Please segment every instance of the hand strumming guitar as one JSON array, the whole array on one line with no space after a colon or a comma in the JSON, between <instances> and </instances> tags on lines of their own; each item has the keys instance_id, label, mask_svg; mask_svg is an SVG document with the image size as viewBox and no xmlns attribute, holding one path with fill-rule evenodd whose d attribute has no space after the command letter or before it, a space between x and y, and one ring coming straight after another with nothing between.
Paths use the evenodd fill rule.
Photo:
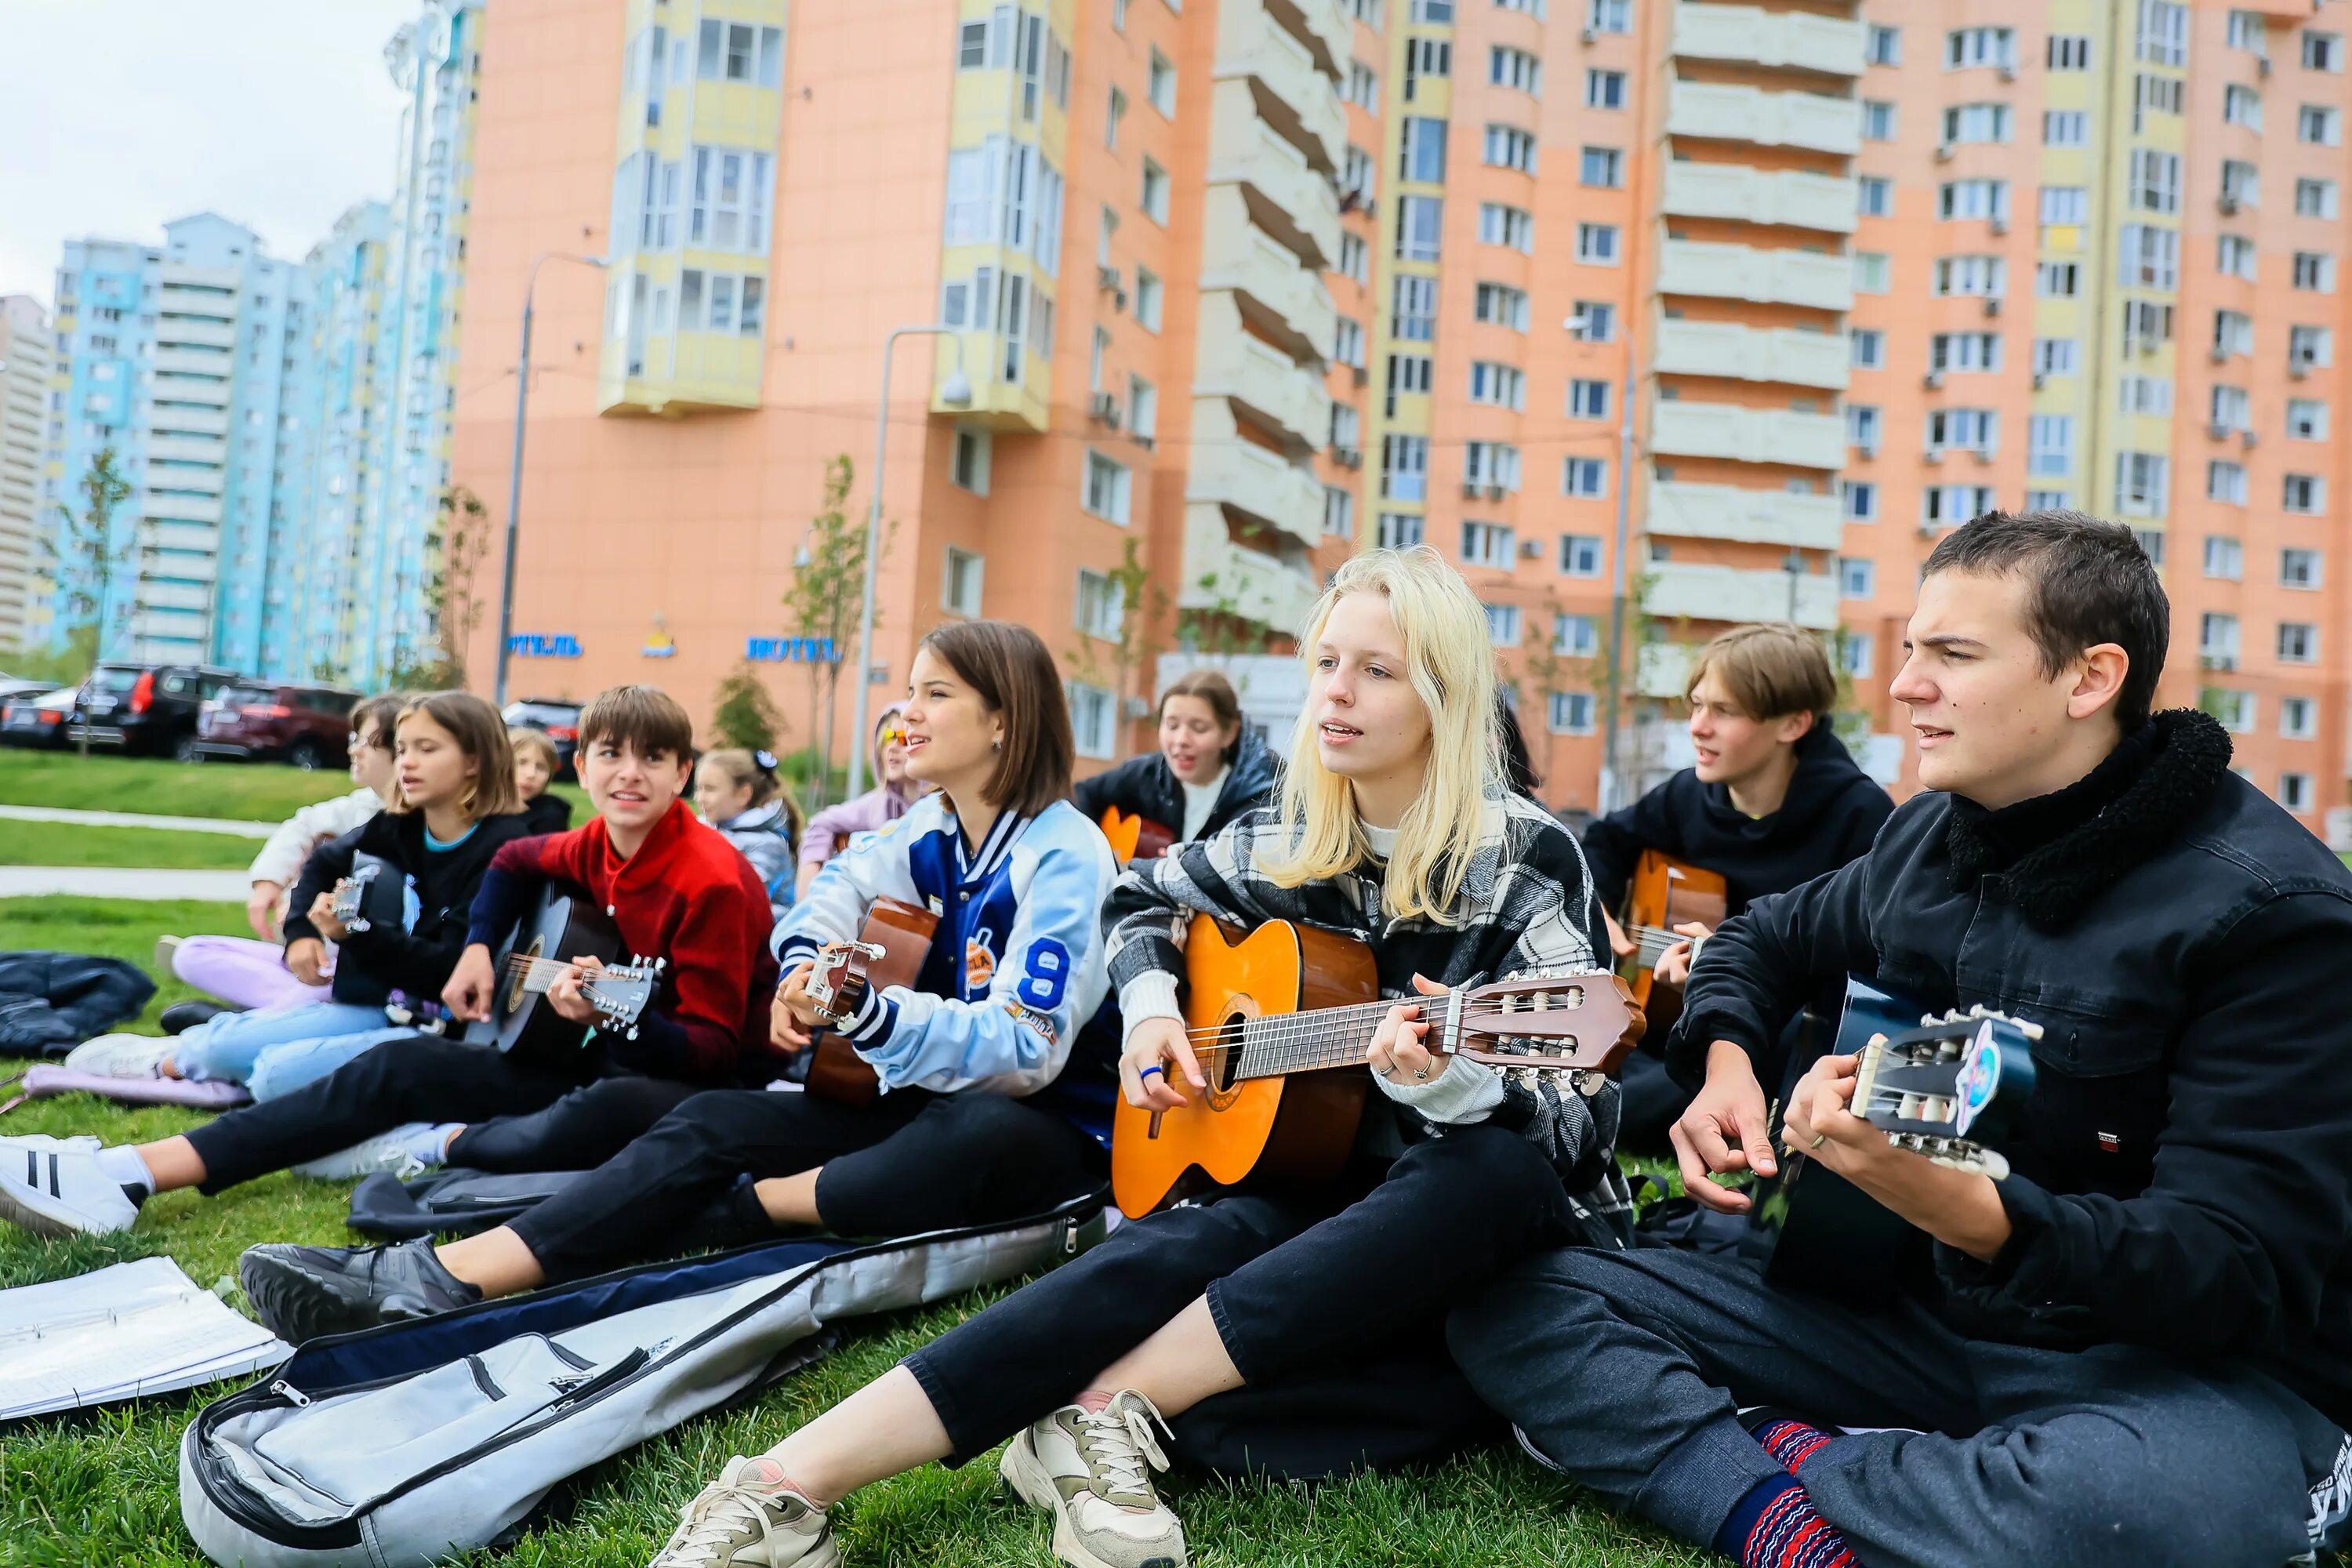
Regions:
<instances>
[{"instance_id":1,"label":"hand strumming guitar","mask_svg":"<svg viewBox=\"0 0 2352 1568\"><path fill-rule=\"evenodd\" d=\"M488 946L476 942L465 948L440 995L444 1005L457 1019L467 1022L484 1021L490 1017L490 1005L497 987L495 966Z\"/></svg>"},{"instance_id":2,"label":"hand strumming guitar","mask_svg":"<svg viewBox=\"0 0 2352 1568\"><path fill-rule=\"evenodd\" d=\"M1128 1104L1157 1112L1192 1103L1171 1079L1180 1071L1195 1090L1204 1093L1209 1086L1199 1064L1185 1025L1179 1019L1161 1016L1143 1019L1129 1032L1118 1067L1122 1089Z\"/></svg>"},{"instance_id":3,"label":"hand strumming guitar","mask_svg":"<svg viewBox=\"0 0 2352 1568\"><path fill-rule=\"evenodd\" d=\"M814 1032L822 1020L807 994L807 985L814 973L814 963L805 960L798 963L783 977L772 1005L771 1043L776 1049L788 1055L807 1048L813 1041Z\"/></svg>"},{"instance_id":4,"label":"hand strumming guitar","mask_svg":"<svg viewBox=\"0 0 2352 1568\"><path fill-rule=\"evenodd\" d=\"M1694 955L1696 940L1712 934L1710 928L1699 921L1685 921L1673 927L1675 934L1684 939L1670 945L1662 952L1654 969L1654 982L1680 989L1686 984Z\"/></svg>"},{"instance_id":5,"label":"hand strumming guitar","mask_svg":"<svg viewBox=\"0 0 2352 1568\"><path fill-rule=\"evenodd\" d=\"M324 942L315 938L301 938L289 944L285 952L284 962L289 973L304 984L314 986L325 984L331 977L327 966L327 952Z\"/></svg>"},{"instance_id":6,"label":"hand strumming guitar","mask_svg":"<svg viewBox=\"0 0 2352 1568\"><path fill-rule=\"evenodd\" d=\"M349 936L349 929L334 913L334 891L322 891L316 896L308 912L310 922L323 938L330 942L341 942ZM335 891L341 891L351 884L347 880L338 882Z\"/></svg>"},{"instance_id":7,"label":"hand strumming guitar","mask_svg":"<svg viewBox=\"0 0 2352 1568\"><path fill-rule=\"evenodd\" d=\"M1891 1143L1885 1134L1850 1109L1859 1082L1859 1056L1835 1054L1819 1059L1793 1089L1783 1121L1784 1146L1839 1174L1909 1223L1979 1261L1990 1261L2008 1240L2012 1229L1991 1177L1978 1172L1957 1170Z\"/></svg>"},{"instance_id":8,"label":"hand strumming guitar","mask_svg":"<svg viewBox=\"0 0 2352 1568\"><path fill-rule=\"evenodd\" d=\"M1748 1054L1733 1041L1717 1040L1708 1047L1706 1081L1669 1132L1686 1194L1701 1206L1725 1213L1745 1213L1752 1201L1744 1194L1718 1185L1708 1178L1714 1173L1745 1171L1769 1176L1779 1169L1771 1147L1766 1099Z\"/></svg>"}]
</instances>

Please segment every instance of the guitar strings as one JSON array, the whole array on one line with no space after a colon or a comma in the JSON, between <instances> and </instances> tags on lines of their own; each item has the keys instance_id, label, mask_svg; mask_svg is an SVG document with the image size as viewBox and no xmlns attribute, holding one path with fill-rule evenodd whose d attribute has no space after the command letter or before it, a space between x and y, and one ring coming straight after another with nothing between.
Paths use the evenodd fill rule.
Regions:
<instances>
[{"instance_id":1,"label":"guitar strings","mask_svg":"<svg viewBox=\"0 0 2352 1568\"><path fill-rule=\"evenodd\" d=\"M1359 1047L1369 1047L1370 1038L1358 1028L1343 1028L1343 1022L1361 1024L1361 1019L1343 1020L1333 1016L1378 1008L1382 1016L1392 1003L1359 1005L1307 1015L1276 1015L1247 1021L1260 1028L1238 1043L1206 1043L1194 1048L1195 1062L1212 1063L1237 1051L1246 1056L1255 1050L1262 1058L1260 1065L1287 1068L1323 1062L1339 1066L1353 1058ZM1521 1011L1479 1003L1465 1008L1460 1018L1465 1022L1523 1016ZM1222 1037L1233 1027L1228 1025L1204 1029L1187 1029L1188 1037ZM1264 1026L1291 1021L1290 1029L1270 1029ZM1344 1046L1349 1055L1337 1054Z\"/></svg>"}]
</instances>

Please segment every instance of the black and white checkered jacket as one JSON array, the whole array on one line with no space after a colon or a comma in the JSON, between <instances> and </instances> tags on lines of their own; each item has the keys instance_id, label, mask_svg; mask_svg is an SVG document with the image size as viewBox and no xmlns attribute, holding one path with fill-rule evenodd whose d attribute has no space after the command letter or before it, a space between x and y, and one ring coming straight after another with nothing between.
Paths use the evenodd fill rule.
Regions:
<instances>
[{"instance_id":1,"label":"black and white checkered jacket","mask_svg":"<svg viewBox=\"0 0 2352 1568\"><path fill-rule=\"evenodd\" d=\"M1373 950L1381 996L1409 997L1415 973L1449 986L1473 984L1522 970L1599 970L1606 942L1591 879L1575 837L1543 807L1519 795L1496 793L1486 829L1473 850L1452 923L1390 917L1381 907L1381 862L1369 859L1331 880L1286 889L1259 869L1259 850L1289 840L1272 806L1252 811L1209 837L1178 846L1161 858L1132 863L1103 906L1110 976L1129 1029L1144 1016L1176 1016L1184 933L1194 912L1207 913L1248 929L1268 920L1289 921L1358 938ZM1400 1112L1397 1131L1406 1138L1430 1135L1450 1123L1490 1119L1518 1129L1541 1147L1583 1209L1608 1215L1612 1227L1630 1215L1630 1201L1613 1162L1618 1089L1613 1081L1590 1100L1549 1075L1530 1089L1458 1058L1427 1085L1402 1087L1375 1079Z\"/></svg>"}]
</instances>

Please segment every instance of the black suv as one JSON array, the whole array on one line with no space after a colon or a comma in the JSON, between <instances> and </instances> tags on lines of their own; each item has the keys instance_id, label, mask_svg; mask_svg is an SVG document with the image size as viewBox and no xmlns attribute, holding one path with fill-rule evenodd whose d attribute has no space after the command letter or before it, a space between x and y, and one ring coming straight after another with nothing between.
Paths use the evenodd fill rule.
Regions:
<instances>
[{"instance_id":1,"label":"black suv","mask_svg":"<svg viewBox=\"0 0 2352 1568\"><path fill-rule=\"evenodd\" d=\"M98 665L82 685L69 720L68 743L79 743L86 734L90 745L115 747L129 754L170 755L181 761L195 760L197 721L202 704L241 679L236 671L212 667L108 661Z\"/></svg>"},{"instance_id":2,"label":"black suv","mask_svg":"<svg viewBox=\"0 0 2352 1568\"><path fill-rule=\"evenodd\" d=\"M578 740L578 725L583 704L567 700L525 699L509 702L501 716L509 728L523 727L537 729L548 734L559 755L555 777L563 780L576 780L575 755Z\"/></svg>"}]
</instances>

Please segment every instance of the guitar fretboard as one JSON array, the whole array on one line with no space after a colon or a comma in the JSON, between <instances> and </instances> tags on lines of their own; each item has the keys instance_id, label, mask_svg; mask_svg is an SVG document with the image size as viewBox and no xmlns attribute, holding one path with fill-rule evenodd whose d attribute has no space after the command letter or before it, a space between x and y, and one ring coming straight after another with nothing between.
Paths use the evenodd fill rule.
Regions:
<instances>
[{"instance_id":1,"label":"guitar fretboard","mask_svg":"<svg viewBox=\"0 0 2352 1568\"><path fill-rule=\"evenodd\" d=\"M1384 1000L1298 1014L1272 1016L1247 1020L1240 1027L1242 1048L1235 1078L1251 1079L1360 1064L1392 1002ZM1450 997L1442 994L1420 998L1424 1021L1440 1017ZM1441 1043L1433 1036L1427 1042L1434 1051Z\"/></svg>"}]
</instances>

